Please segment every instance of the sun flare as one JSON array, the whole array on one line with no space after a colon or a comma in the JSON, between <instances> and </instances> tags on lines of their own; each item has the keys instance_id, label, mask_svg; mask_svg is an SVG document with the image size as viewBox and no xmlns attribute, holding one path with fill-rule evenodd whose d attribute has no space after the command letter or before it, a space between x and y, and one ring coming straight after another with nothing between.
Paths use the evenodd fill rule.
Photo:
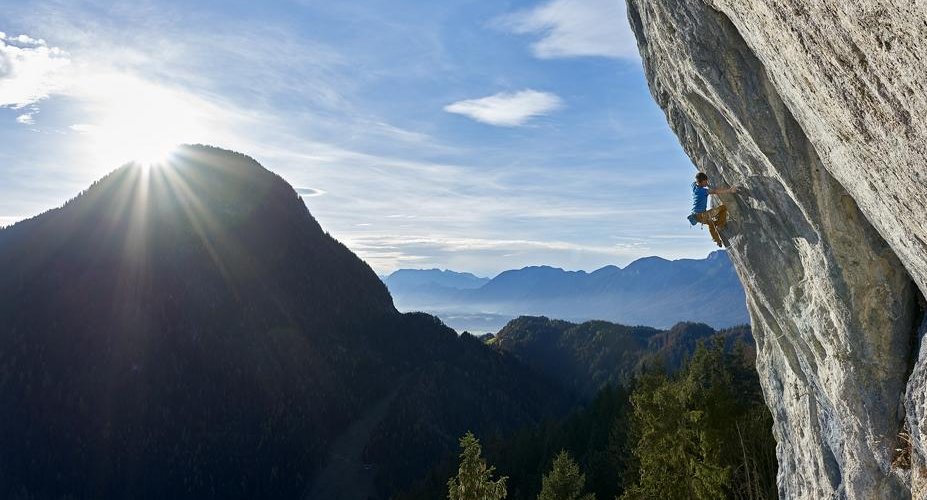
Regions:
<instances>
[{"instance_id":1,"label":"sun flare","mask_svg":"<svg viewBox=\"0 0 927 500\"><path fill-rule=\"evenodd\" d=\"M201 110L183 94L151 82L130 77L119 75L94 80L93 122L72 125L71 129L86 135L89 153L106 165L116 165L134 161L143 165L152 165L165 161L176 147L183 143L201 142L207 131Z\"/></svg>"}]
</instances>

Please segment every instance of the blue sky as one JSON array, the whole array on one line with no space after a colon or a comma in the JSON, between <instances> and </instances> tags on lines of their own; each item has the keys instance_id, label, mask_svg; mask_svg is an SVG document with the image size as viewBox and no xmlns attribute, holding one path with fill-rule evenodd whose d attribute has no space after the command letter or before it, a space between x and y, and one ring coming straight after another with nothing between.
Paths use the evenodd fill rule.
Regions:
<instances>
[{"instance_id":1,"label":"blue sky","mask_svg":"<svg viewBox=\"0 0 927 500\"><path fill-rule=\"evenodd\" d=\"M95 180L132 158L154 158L175 143L207 143L247 153L297 187L320 223L383 274L401 267L449 268L491 275L506 269L538 264L589 270L608 264L623 265L640 256L703 257L713 248L707 234L687 225L692 167L649 94L621 0L473 1L295 1L291 2L163 1L40 1L4 2L0 17L0 226L60 205Z\"/></svg>"}]
</instances>

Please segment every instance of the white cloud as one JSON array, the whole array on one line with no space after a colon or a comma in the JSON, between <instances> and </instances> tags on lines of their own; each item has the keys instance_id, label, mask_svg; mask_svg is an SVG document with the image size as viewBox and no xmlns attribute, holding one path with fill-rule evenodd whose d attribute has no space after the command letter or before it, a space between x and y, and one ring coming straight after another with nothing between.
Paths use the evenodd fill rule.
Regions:
<instances>
[{"instance_id":1,"label":"white cloud","mask_svg":"<svg viewBox=\"0 0 927 500\"><path fill-rule=\"evenodd\" d=\"M297 193L304 197L315 197L325 195L326 191L317 188L305 187L300 188L295 188Z\"/></svg>"},{"instance_id":2,"label":"white cloud","mask_svg":"<svg viewBox=\"0 0 927 500\"><path fill-rule=\"evenodd\" d=\"M44 40L33 38L27 35L9 36L0 37L0 107L22 108L45 98L67 85L62 70L71 63L68 54L57 47L48 47Z\"/></svg>"},{"instance_id":3,"label":"white cloud","mask_svg":"<svg viewBox=\"0 0 927 500\"><path fill-rule=\"evenodd\" d=\"M91 133L95 131L97 127L93 125L84 123L80 123L78 124L74 124L69 126L70 129L76 132L81 133Z\"/></svg>"},{"instance_id":4,"label":"white cloud","mask_svg":"<svg viewBox=\"0 0 927 500\"><path fill-rule=\"evenodd\" d=\"M428 134L409 130L383 122L376 122L370 125L370 127L374 133L378 133L390 138L410 143L423 143L433 140Z\"/></svg>"},{"instance_id":5,"label":"white cloud","mask_svg":"<svg viewBox=\"0 0 927 500\"><path fill-rule=\"evenodd\" d=\"M612 58L639 59L639 54L634 36L630 29L624 0L552 0L535 8L506 16L498 20L498 24L514 33L536 35L541 38L531 45L536 57L544 59L586 56L596 56Z\"/></svg>"},{"instance_id":6,"label":"white cloud","mask_svg":"<svg viewBox=\"0 0 927 500\"><path fill-rule=\"evenodd\" d=\"M6 38L10 42L15 42L27 46L31 46L35 47L42 46L46 46L47 44L44 39L36 39L24 34L20 34L20 35L12 37Z\"/></svg>"},{"instance_id":7,"label":"white cloud","mask_svg":"<svg viewBox=\"0 0 927 500\"><path fill-rule=\"evenodd\" d=\"M446 106L444 110L451 113L461 114L477 121L497 126L513 127L522 125L533 117L545 115L563 107L562 101L556 94L527 89L516 92L502 92L482 98L459 101Z\"/></svg>"},{"instance_id":8,"label":"white cloud","mask_svg":"<svg viewBox=\"0 0 927 500\"><path fill-rule=\"evenodd\" d=\"M31 125L35 124L34 115L34 111L29 113L24 113L16 117L16 121L21 124L27 125Z\"/></svg>"}]
</instances>

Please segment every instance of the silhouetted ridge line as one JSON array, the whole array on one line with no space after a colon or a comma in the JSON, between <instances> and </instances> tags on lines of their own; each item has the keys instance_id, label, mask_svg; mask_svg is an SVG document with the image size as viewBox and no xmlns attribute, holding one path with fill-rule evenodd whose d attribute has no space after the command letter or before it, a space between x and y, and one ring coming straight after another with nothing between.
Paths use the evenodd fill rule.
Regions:
<instances>
[{"instance_id":1,"label":"silhouetted ridge line","mask_svg":"<svg viewBox=\"0 0 927 500\"><path fill-rule=\"evenodd\" d=\"M659 364L674 373L695 350L699 343L718 335L723 337L729 350L739 341L752 352L754 343L749 326L743 325L723 330L716 330L702 323L681 322L666 330L643 326L629 326L603 321L590 321L579 324L545 317L522 316L511 321L488 342L496 349L511 354L549 380L586 399L591 398L606 386L627 386L648 365Z\"/></svg>"},{"instance_id":2,"label":"silhouetted ridge line","mask_svg":"<svg viewBox=\"0 0 927 500\"><path fill-rule=\"evenodd\" d=\"M566 398L534 378L527 368L469 336L459 337L431 315L397 313L387 290L369 266L321 229L292 187L247 156L205 146L184 146L163 166L125 165L61 207L0 231L0 423L0 497L155 498L295 498L306 492L328 460L331 444L389 394L356 455L375 467L337 487L346 494L380 495L410 481L429 467L431 460L456 447L456 437L469 429L482 433L504 432L564 410ZM395 451L406 446L417 452L396 460Z\"/></svg>"}]
</instances>

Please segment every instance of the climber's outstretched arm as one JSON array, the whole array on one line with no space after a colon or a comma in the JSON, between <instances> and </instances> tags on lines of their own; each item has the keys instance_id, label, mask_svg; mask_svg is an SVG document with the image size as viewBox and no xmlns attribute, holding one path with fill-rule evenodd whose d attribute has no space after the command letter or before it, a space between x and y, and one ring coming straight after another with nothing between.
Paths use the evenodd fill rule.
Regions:
<instances>
[{"instance_id":1,"label":"climber's outstretched arm","mask_svg":"<svg viewBox=\"0 0 927 500\"><path fill-rule=\"evenodd\" d=\"M737 186L733 186L729 188L713 188L709 189L709 194L735 194L738 190Z\"/></svg>"}]
</instances>

